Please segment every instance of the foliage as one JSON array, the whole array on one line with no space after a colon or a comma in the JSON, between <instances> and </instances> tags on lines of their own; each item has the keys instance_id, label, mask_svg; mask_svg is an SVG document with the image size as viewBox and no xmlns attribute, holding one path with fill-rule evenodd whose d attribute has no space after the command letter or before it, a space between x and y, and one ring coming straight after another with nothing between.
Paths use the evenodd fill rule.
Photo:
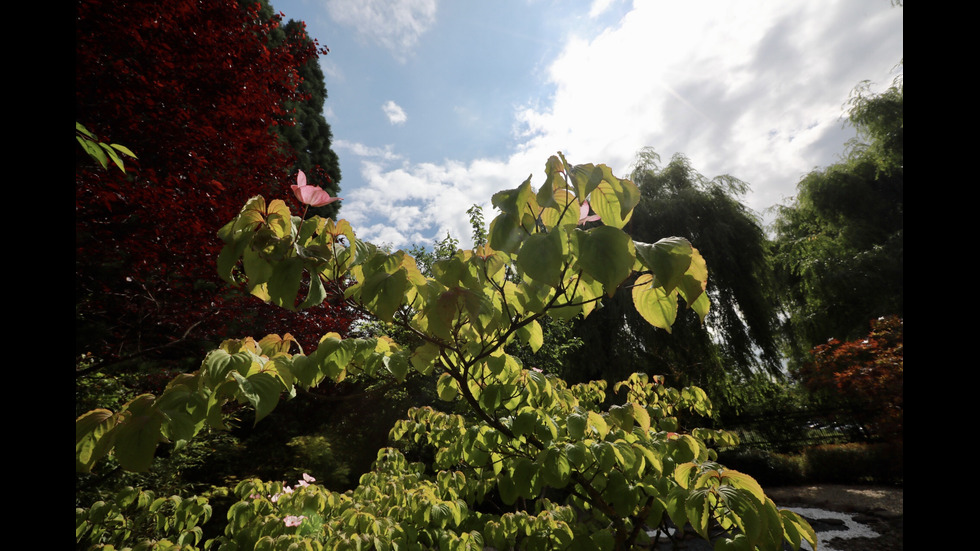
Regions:
<instances>
[{"instance_id":1,"label":"foliage","mask_svg":"<svg viewBox=\"0 0 980 551\"><path fill-rule=\"evenodd\" d=\"M806 478L805 460L803 454L784 454L743 446L738 448L719 453L719 461L723 461L726 465L748 474L757 480L762 486L769 487L799 485L809 482Z\"/></svg>"},{"instance_id":2,"label":"foliage","mask_svg":"<svg viewBox=\"0 0 980 551\"><path fill-rule=\"evenodd\" d=\"M119 144L107 144L101 141L81 124L76 121L76 139L86 153L100 164L103 169L107 169L109 159L118 167L121 172L125 173L125 169L124 162L119 153L136 159L135 155L126 147Z\"/></svg>"},{"instance_id":3,"label":"foliage","mask_svg":"<svg viewBox=\"0 0 980 551\"><path fill-rule=\"evenodd\" d=\"M678 313L672 327L665 332L651 325L632 307L629 292L622 291L595 314L580 324L575 333L586 342L582 353L572 358L569 370L580 378L600 377L617 378L639 368L652 373L665 373L675 384L695 384L709 389L716 398L724 397L724 402L742 399L729 393L742 389L757 370L777 374L779 366L777 310L767 256L767 240L758 217L739 201L749 185L728 175L709 179L698 173L684 156L676 155L663 167L656 152L648 148L639 152L632 178L639 185L640 199L625 230L635 239L650 242L673 236L685 236L697 244L702 256L711 259L711 276L707 290L713 307L705 322L711 331L704 331L698 316Z\"/></svg>"},{"instance_id":4,"label":"foliage","mask_svg":"<svg viewBox=\"0 0 980 551\"><path fill-rule=\"evenodd\" d=\"M806 480L811 483L858 484L874 483L879 484L902 484L904 479L902 448L888 443L855 443L821 445L807 448L803 453Z\"/></svg>"},{"instance_id":5,"label":"foliage","mask_svg":"<svg viewBox=\"0 0 980 551\"><path fill-rule=\"evenodd\" d=\"M325 328L344 332L351 314L341 307L294 316L273 308L246 307L245 296L217 292L221 285L211 268L221 243L213 238L216 221L230 219L245 200L258 193L278 193L295 155L273 132L274 128L296 124L296 110L308 100L300 75L317 61L318 45L305 36L281 31L279 17L261 17L258 4L221 1L128 2L124 0L77 0L76 5L76 154L75 254L76 354L92 353L98 370L135 357L152 357L171 351L170 357L198 357L228 333L241 331L284 332L287 326L303 345L314 345ZM103 170L109 160L121 169L122 159L126 158L125 172ZM281 44L271 43L275 30L282 34Z\"/></svg>"},{"instance_id":6,"label":"foliage","mask_svg":"<svg viewBox=\"0 0 980 551\"><path fill-rule=\"evenodd\" d=\"M873 433L886 440L899 442L903 437L904 354L904 332L903 319L893 316L871 321L871 331L865 338L852 341L842 342L835 339L812 350L813 360L801 369L799 376L810 390L829 393L856 411L857 420L868 425Z\"/></svg>"},{"instance_id":7,"label":"foliage","mask_svg":"<svg viewBox=\"0 0 980 551\"><path fill-rule=\"evenodd\" d=\"M218 233L226 245L218 259L218 271L227 281L241 281L253 295L289 310L316 307L343 280L348 305L417 337L405 346L386 336L341 339L335 332L325 335L314 352L304 353L289 336L227 340L208 355L197 372L177 376L160 396L140 395L117 412L97 408L76 419L76 470L88 471L109 455L126 469L146 470L159 441L168 440L180 447L206 427L224 428L223 406L236 401L254 406L256 422L272 413L282 399L324 382L389 374L402 381L413 371L435 379L436 394L448 407L414 407L391 431L392 441L420 449L430 462L413 462L395 448L382 448L371 471L352 492L331 492L304 476L294 487L254 479L239 483L224 534L208 543L221 549L262 548L427 548L624 549L670 533L669 527L688 525L720 549L781 549L784 539L797 549L803 539L815 545L815 533L796 513L778 510L752 477L716 464L713 446L732 447L737 441L726 432L688 426L681 421L711 415L711 403L701 388L667 388L662 377L636 373L613 386L609 402L605 381L572 385L535 369L527 369L503 348L516 339L537 350L542 344L541 318L586 316L632 277L633 306L654 326L671 328L681 299L703 318L708 311L706 262L685 238L667 238L651 244L634 241L622 230L640 197L634 183L614 177L606 165L570 165L561 154L547 160L545 183L536 191L527 179L520 187L495 194L492 202L501 212L490 224L487 244L434 262L427 277L404 251L389 252L358 239L347 221L293 216L284 201L255 197ZM584 230L589 215L586 200L602 223Z\"/></svg>"},{"instance_id":8,"label":"foliage","mask_svg":"<svg viewBox=\"0 0 980 551\"><path fill-rule=\"evenodd\" d=\"M210 519L212 511L207 499L200 496L185 498L175 495L168 497L157 497L152 491L144 491L131 487L125 487L107 501L98 501L86 508L76 507L76 540L107 546L119 546L134 540L157 540L155 549L173 549L195 548L201 541L203 534L201 526ZM174 538L173 542L166 538Z\"/></svg>"},{"instance_id":9,"label":"foliage","mask_svg":"<svg viewBox=\"0 0 980 551\"><path fill-rule=\"evenodd\" d=\"M798 193L792 204L777 209L773 255L788 310L787 319L795 363L804 362L807 350L832 338L847 340L863 335L868 319L903 314L903 81L900 75L888 90L878 95L869 93L867 86L859 86L850 102L849 122L857 129L858 138L850 144L844 160L827 168L809 173L797 186Z\"/></svg>"}]
</instances>

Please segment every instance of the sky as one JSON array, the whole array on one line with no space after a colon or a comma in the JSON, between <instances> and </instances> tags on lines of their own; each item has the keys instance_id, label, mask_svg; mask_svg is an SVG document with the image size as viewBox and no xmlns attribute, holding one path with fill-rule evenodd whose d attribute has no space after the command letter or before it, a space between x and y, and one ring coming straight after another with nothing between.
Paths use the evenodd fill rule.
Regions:
<instances>
[{"instance_id":1,"label":"sky","mask_svg":"<svg viewBox=\"0 0 980 551\"><path fill-rule=\"evenodd\" d=\"M664 165L676 154L686 155L694 169L708 178L729 174L749 184L750 190L741 200L767 224L773 219L772 206L790 202L803 175L839 161L855 130L844 124L847 102L857 85L867 80L871 91L884 91L903 70L903 8L885 0L824 0L818 3L778 0L656 0L269 0L288 19L306 21L308 33L331 51L320 59L328 95L323 113L331 128L342 171L340 217L349 220L360 238L395 249L429 245L449 234L469 248L471 229L466 212L474 203L482 206L487 225L496 214L489 200L496 191L515 188L531 175L535 189L543 182L545 161L560 150L572 164L607 164L618 177L627 177L640 149L653 147Z\"/></svg>"}]
</instances>

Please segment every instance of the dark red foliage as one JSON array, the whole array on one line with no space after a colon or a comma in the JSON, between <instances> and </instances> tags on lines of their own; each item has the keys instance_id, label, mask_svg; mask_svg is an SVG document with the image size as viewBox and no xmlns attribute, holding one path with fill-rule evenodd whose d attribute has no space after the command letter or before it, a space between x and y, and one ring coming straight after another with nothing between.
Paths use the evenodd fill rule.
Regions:
<instances>
[{"instance_id":1,"label":"dark red foliage","mask_svg":"<svg viewBox=\"0 0 980 551\"><path fill-rule=\"evenodd\" d=\"M127 173L102 169L76 147L76 355L88 353L110 360L159 349L199 353L170 345L175 341L208 345L226 337L255 336L290 331L306 347L312 347L323 332L347 330L353 316L343 307L324 307L293 315L226 288L216 275L215 258L222 245L215 232L234 217L248 198L258 194L293 201L288 186L296 175L287 173L296 157L274 134L274 125L296 124L286 102L303 101L297 67L327 50L298 36L274 41L281 16L263 17L258 4L243 6L234 0L172 0L165 2L78 0L76 7L76 120L106 141L126 145L139 159L126 159Z\"/></svg>"},{"instance_id":2,"label":"dark red foliage","mask_svg":"<svg viewBox=\"0 0 980 551\"><path fill-rule=\"evenodd\" d=\"M871 331L866 338L845 342L834 339L811 350L813 361L805 366L801 372L802 379L810 389L829 392L852 405L860 405L869 412L867 420L878 434L890 440L902 440L903 428L904 347L903 320L895 315L871 321Z\"/></svg>"}]
</instances>

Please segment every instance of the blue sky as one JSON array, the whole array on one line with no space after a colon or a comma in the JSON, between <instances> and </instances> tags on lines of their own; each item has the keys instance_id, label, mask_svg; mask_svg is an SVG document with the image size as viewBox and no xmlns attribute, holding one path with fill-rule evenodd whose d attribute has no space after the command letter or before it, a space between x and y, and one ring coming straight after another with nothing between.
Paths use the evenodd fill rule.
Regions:
<instances>
[{"instance_id":1,"label":"blue sky","mask_svg":"<svg viewBox=\"0 0 980 551\"><path fill-rule=\"evenodd\" d=\"M489 201L495 191L516 187L531 173L533 186L541 183L545 160L560 149L572 163L604 163L625 178L640 148L654 147L665 165L676 152L687 156L696 170L708 177L729 173L752 186L743 201L768 222L767 208L789 201L800 178L813 169L836 162L854 131L842 125L845 105L854 87L867 79L877 92L888 87L901 70L904 9L884 0L765 1L553 0L270 0L289 19L305 20L310 34L331 51L320 59L328 92L325 110L342 170L340 216L350 221L361 239L404 249L415 243L427 245L449 233L469 247L470 228L465 212L472 204L482 204L487 224L496 215Z\"/></svg>"}]
</instances>

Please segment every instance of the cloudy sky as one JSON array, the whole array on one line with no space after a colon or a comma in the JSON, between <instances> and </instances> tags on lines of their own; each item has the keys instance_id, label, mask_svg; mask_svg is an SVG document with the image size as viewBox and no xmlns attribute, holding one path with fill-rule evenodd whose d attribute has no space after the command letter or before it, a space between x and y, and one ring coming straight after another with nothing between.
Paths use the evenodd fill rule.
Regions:
<instances>
[{"instance_id":1,"label":"cloudy sky","mask_svg":"<svg viewBox=\"0 0 980 551\"><path fill-rule=\"evenodd\" d=\"M766 209L790 199L800 178L809 171L836 162L853 130L843 127L842 116L851 91L862 81L871 81L873 90L885 90L899 73L903 52L903 9L885 0L825 0L821 2L713 0L494 0L270 0L287 18L306 21L310 33L331 51L320 59L329 93L324 113L331 126L342 172L343 217L350 221L361 238L403 249L414 243L428 245L448 232L469 247L470 229L465 211L473 204L483 205L487 223L495 216L489 197L498 190L516 187L531 173L534 187L541 184L546 158L561 150L571 163L606 163L618 175L626 177L639 149L652 146L665 164L676 153L687 155L695 169L707 177L729 174L751 184L744 202L767 221Z\"/></svg>"}]
</instances>

